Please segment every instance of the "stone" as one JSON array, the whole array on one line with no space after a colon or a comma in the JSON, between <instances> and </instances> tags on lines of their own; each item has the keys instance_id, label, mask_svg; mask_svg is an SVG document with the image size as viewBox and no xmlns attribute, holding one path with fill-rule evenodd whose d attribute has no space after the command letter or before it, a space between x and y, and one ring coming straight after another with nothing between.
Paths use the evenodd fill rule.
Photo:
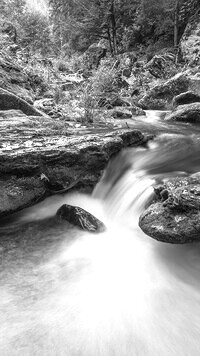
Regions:
<instances>
[{"instance_id":1,"label":"stone","mask_svg":"<svg viewBox=\"0 0 200 356\"><path fill-rule=\"evenodd\" d=\"M31 105L24 100L20 98L16 95L8 91L1 88L0 89L0 110L9 110L13 109L16 110L20 110L25 114L30 116L31 115L38 116L42 116L42 113L36 109Z\"/></svg>"},{"instance_id":2,"label":"stone","mask_svg":"<svg viewBox=\"0 0 200 356\"><path fill-rule=\"evenodd\" d=\"M124 147L141 145L147 139L139 130L131 129L110 129L109 132L107 126L97 131L95 127L85 131L68 127L65 122L53 120L49 117L43 116L27 116L18 111L15 116L13 110L11 117L7 111L3 111L7 116L0 117L0 178L1 182L0 201L0 217L19 210L31 205L36 201L44 198L44 195L48 196L59 190L54 183L58 182L63 190L67 190L73 187L75 181L77 189L87 187L91 191L99 179L108 162L111 157L121 151ZM50 186L40 179L43 172L50 181ZM14 186L15 194L9 195L9 190Z\"/></svg>"},{"instance_id":3,"label":"stone","mask_svg":"<svg viewBox=\"0 0 200 356\"><path fill-rule=\"evenodd\" d=\"M131 111L130 111L126 109L116 109L113 111L113 115L112 116L116 119L127 119L132 118L132 114Z\"/></svg>"},{"instance_id":4,"label":"stone","mask_svg":"<svg viewBox=\"0 0 200 356\"><path fill-rule=\"evenodd\" d=\"M98 103L99 107L106 107L108 109L113 109L115 107L130 107L131 105L127 100L119 97L110 98L102 97L99 101Z\"/></svg>"},{"instance_id":5,"label":"stone","mask_svg":"<svg viewBox=\"0 0 200 356\"><path fill-rule=\"evenodd\" d=\"M165 77L165 73L166 61L164 57L162 56L156 55L147 63L146 68L149 70L150 74L157 78L161 78Z\"/></svg>"},{"instance_id":6,"label":"stone","mask_svg":"<svg viewBox=\"0 0 200 356\"><path fill-rule=\"evenodd\" d=\"M184 60L190 64L195 66L200 64L200 10L198 10L195 15L190 18L180 42L180 48L183 60Z\"/></svg>"},{"instance_id":7,"label":"stone","mask_svg":"<svg viewBox=\"0 0 200 356\"><path fill-rule=\"evenodd\" d=\"M200 174L195 174L188 177L176 178L170 179L165 183L155 187L155 196L149 207L146 209L140 217L139 225L146 234L162 242L177 243L186 243L200 241Z\"/></svg>"},{"instance_id":8,"label":"stone","mask_svg":"<svg viewBox=\"0 0 200 356\"><path fill-rule=\"evenodd\" d=\"M181 105L176 108L171 114L166 116L165 119L167 121L174 121L187 122L199 124L200 122L200 102L196 103L192 103L187 105Z\"/></svg>"},{"instance_id":9,"label":"stone","mask_svg":"<svg viewBox=\"0 0 200 356\"><path fill-rule=\"evenodd\" d=\"M87 50L84 55L88 62L88 66L92 68L97 68L99 65L102 59L106 56L107 52L107 48L103 47L102 46L97 44L92 44Z\"/></svg>"},{"instance_id":10,"label":"stone","mask_svg":"<svg viewBox=\"0 0 200 356\"><path fill-rule=\"evenodd\" d=\"M79 207L63 204L58 210L56 214L59 218L63 220L67 220L69 223L81 229L82 230L95 233L100 232L102 232L106 230L105 225L99 220L91 214L85 210Z\"/></svg>"},{"instance_id":11,"label":"stone","mask_svg":"<svg viewBox=\"0 0 200 356\"><path fill-rule=\"evenodd\" d=\"M48 114L54 109L55 103L54 99L50 98L46 98L38 100L37 100L34 102L34 106L36 109L41 111L47 114Z\"/></svg>"},{"instance_id":12,"label":"stone","mask_svg":"<svg viewBox=\"0 0 200 356\"><path fill-rule=\"evenodd\" d=\"M168 80L156 85L151 89L139 100L138 104L142 109L146 110L150 109L155 110L163 109L164 110L168 110L172 109L172 100L174 96L187 91L189 87L190 82L188 76L183 73L178 73L178 74Z\"/></svg>"},{"instance_id":13,"label":"stone","mask_svg":"<svg viewBox=\"0 0 200 356\"><path fill-rule=\"evenodd\" d=\"M173 103L172 101L173 108L175 108L180 105L184 105L193 103L198 102L200 102L200 95L197 94L191 91L187 91L187 92L182 93L178 95L173 98Z\"/></svg>"},{"instance_id":14,"label":"stone","mask_svg":"<svg viewBox=\"0 0 200 356\"><path fill-rule=\"evenodd\" d=\"M1 29L2 33L4 33L8 35L11 40L15 43L16 43L17 39L17 32L16 28L11 22L5 21L4 20L3 25Z\"/></svg>"}]
</instances>

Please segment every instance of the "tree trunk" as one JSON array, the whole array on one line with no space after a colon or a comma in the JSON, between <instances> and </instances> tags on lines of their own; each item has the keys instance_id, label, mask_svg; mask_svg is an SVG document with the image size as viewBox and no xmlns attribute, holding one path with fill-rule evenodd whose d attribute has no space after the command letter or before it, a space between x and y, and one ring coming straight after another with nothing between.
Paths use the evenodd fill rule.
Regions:
<instances>
[{"instance_id":1,"label":"tree trunk","mask_svg":"<svg viewBox=\"0 0 200 356\"><path fill-rule=\"evenodd\" d=\"M113 55L113 50L111 37L110 32L109 26L107 29L107 32L109 44L111 55Z\"/></svg>"},{"instance_id":2,"label":"tree trunk","mask_svg":"<svg viewBox=\"0 0 200 356\"><path fill-rule=\"evenodd\" d=\"M116 27L115 10L115 0L112 0L110 8L110 20L112 31L112 37L113 47L112 45L113 49L113 54L116 54L117 53L117 49L116 32Z\"/></svg>"},{"instance_id":3,"label":"tree trunk","mask_svg":"<svg viewBox=\"0 0 200 356\"><path fill-rule=\"evenodd\" d=\"M178 19L179 13L179 0L175 0L175 4L174 19L174 46L177 50L178 44L178 27L179 23Z\"/></svg>"}]
</instances>

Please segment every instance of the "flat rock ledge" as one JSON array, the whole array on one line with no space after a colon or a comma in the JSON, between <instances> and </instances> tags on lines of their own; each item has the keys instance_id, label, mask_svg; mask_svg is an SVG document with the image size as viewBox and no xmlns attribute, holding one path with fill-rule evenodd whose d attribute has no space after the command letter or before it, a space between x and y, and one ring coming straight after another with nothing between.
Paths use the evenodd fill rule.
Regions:
<instances>
[{"instance_id":1,"label":"flat rock ledge","mask_svg":"<svg viewBox=\"0 0 200 356\"><path fill-rule=\"evenodd\" d=\"M192 242L200 242L200 173L197 173L188 177L180 178L174 178L165 183L155 187L155 198L147 209L143 213L140 217L139 225L144 232L153 238L163 242L180 244Z\"/></svg>"},{"instance_id":2,"label":"flat rock ledge","mask_svg":"<svg viewBox=\"0 0 200 356\"><path fill-rule=\"evenodd\" d=\"M64 126L60 126L55 120L45 117L26 116L21 111L4 111L0 118L0 217L2 217L32 205L37 202L54 193L40 176L44 174L54 186L62 187L61 192L73 187L89 187L92 189L99 179L111 156L116 154L125 147L132 146L137 146L146 143L146 137L138 130L129 129L111 130L107 128L99 130L92 128L84 132L80 130L71 130Z\"/></svg>"}]
</instances>

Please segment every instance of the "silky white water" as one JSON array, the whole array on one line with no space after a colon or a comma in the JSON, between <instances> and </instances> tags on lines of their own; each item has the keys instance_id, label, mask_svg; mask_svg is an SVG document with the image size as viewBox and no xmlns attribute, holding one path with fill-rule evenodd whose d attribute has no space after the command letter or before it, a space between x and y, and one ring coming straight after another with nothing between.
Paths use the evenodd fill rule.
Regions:
<instances>
[{"instance_id":1,"label":"silky white water","mask_svg":"<svg viewBox=\"0 0 200 356\"><path fill-rule=\"evenodd\" d=\"M91 197L77 193L53 197L24 212L8 225L0 230L2 241L1 256L0 313L0 356L169 356L199 356L200 344L200 248L198 244L180 245L171 245L158 242L145 235L138 226L138 218L145 205L153 193L153 185L157 179L165 179L168 173L173 175L173 159L170 164L165 156L166 165L159 161L156 154L152 155L143 150L133 150L125 152L111 163ZM58 223L54 217L56 211L64 202L83 207L105 223L107 231L100 234L91 234L83 232L66 223ZM182 163L177 170L182 172L184 167Z\"/></svg>"}]
</instances>

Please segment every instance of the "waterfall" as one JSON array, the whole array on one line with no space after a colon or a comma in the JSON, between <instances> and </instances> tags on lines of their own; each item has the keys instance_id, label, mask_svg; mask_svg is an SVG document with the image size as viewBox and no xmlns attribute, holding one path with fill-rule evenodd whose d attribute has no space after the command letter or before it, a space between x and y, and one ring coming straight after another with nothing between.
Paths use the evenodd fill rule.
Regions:
<instances>
[{"instance_id":1,"label":"waterfall","mask_svg":"<svg viewBox=\"0 0 200 356\"><path fill-rule=\"evenodd\" d=\"M200 342L200 249L198 244L184 245L171 245L156 241L145 235L138 227L138 218L153 193L153 185L158 180L174 174L183 174L185 167L178 148L173 152L162 143L159 156L156 144L152 150L138 149L131 149L123 152L110 162L101 180L95 189L92 196L76 193L68 194L62 197L50 198L36 207L26 210L18 219L18 223L28 224L27 229L17 230L16 234L27 233L33 241L29 248L22 245L16 252L8 253L2 261L2 270L7 267L7 272L2 274L0 309L0 356L162 356L199 356ZM52 217L63 202L80 206L90 212L105 223L107 231L98 235L82 232L67 225L61 228L57 225L46 230L41 228L35 233L33 222ZM185 158L191 165L191 170L197 166L197 155L188 154ZM18 265L12 263L16 253L19 261ZM49 242L50 248L44 247L44 240ZM58 235L63 235L58 247ZM38 243L34 241L36 233ZM192 151L185 148L185 153Z\"/></svg>"}]
</instances>

